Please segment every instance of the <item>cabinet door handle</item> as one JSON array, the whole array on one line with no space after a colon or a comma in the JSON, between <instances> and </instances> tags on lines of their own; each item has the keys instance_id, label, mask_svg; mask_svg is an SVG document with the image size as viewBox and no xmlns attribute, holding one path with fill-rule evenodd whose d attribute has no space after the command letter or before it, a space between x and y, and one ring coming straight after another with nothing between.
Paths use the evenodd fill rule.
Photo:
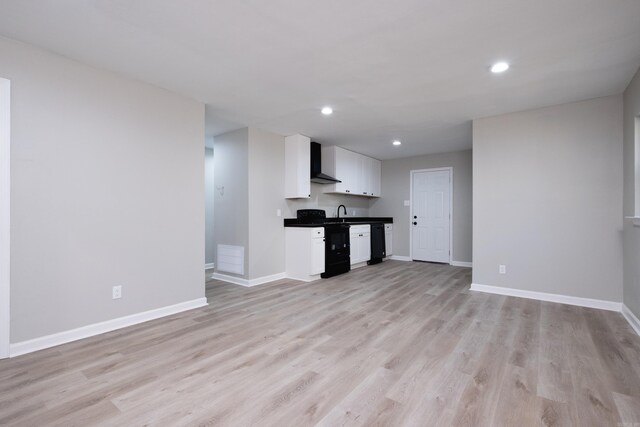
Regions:
<instances>
[{"instance_id":1,"label":"cabinet door handle","mask_svg":"<svg viewBox=\"0 0 640 427\"><path fill-rule=\"evenodd\" d=\"M417 225L417 222L413 222L413 225Z\"/></svg>"},{"instance_id":2,"label":"cabinet door handle","mask_svg":"<svg viewBox=\"0 0 640 427\"><path fill-rule=\"evenodd\" d=\"M363 192L364 195L367 195L367 192Z\"/></svg>"}]
</instances>

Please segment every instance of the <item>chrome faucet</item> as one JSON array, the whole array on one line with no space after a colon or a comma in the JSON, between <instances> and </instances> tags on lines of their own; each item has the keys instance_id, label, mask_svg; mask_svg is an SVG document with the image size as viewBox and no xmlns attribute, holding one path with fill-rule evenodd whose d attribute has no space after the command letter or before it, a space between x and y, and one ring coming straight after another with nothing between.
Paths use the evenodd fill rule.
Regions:
<instances>
[{"instance_id":1,"label":"chrome faucet","mask_svg":"<svg viewBox=\"0 0 640 427\"><path fill-rule=\"evenodd\" d=\"M340 219L340 209L341 207L345 210L344 211L345 216L349 216L348 215L345 205L342 205L342 204L338 206L337 213L337 218Z\"/></svg>"}]
</instances>

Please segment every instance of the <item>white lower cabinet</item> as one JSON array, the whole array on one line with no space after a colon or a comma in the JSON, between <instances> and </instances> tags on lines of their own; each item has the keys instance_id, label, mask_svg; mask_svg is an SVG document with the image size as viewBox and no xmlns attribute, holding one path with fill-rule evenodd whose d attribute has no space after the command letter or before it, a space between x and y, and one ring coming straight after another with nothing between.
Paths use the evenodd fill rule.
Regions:
<instances>
[{"instance_id":1,"label":"white lower cabinet","mask_svg":"<svg viewBox=\"0 0 640 427\"><path fill-rule=\"evenodd\" d=\"M393 253L393 225L391 224L385 224L385 252L387 257L390 257Z\"/></svg>"},{"instance_id":2,"label":"white lower cabinet","mask_svg":"<svg viewBox=\"0 0 640 427\"><path fill-rule=\"evenodd\" d=\"M317 231L315 236L313 236L311 240L311 266L310 275L319 275L325 271L325 249L324 228L323 230L321 238L317 236Z\"/></svg>"},{"instance_id":3,"label":"white lower cabinet","mask_svg":"<svg viewBox=\"0 0 640 427\"><path fill-rule=\"evenodd\" d=\"M371 256L371 227L368 225L352 225L350 228L350 262L351 266L365 262L370 260Z\"/></svg>"},{"instance_id":4,"label":"white lower cabinet","mask_svg":"<svg viewBox=\"0 0 640 427\"><path fill-rule=\"evenodd\" d=\"M307 281L315 280L320 278L320 274L325 271L325 250L324 227L285 227L286 273L287 277L298 280Z\"/></svg>"}]
</instances>

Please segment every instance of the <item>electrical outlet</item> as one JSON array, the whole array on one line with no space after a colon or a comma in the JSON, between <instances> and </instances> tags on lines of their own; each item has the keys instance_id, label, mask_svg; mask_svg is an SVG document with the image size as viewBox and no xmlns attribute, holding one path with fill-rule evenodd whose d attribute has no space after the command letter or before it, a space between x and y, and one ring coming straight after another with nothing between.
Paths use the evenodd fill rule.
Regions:
<instances>
[{"instance_id":1,"label":"electrical outlet","mask_svg":"<svg viewBox=\"0 0 640 427\"><path fill-rule=\"evenodd\" d=\"M120 299L122 296L122 286L113 286L112 291L112 299Z\"/></svg>"},{"instance_id":2,"label":"electrical outlet","mask_svg":"<svg viewBox=\"0 0 640 427\"><path fill-rule=\"evenodd\" d=\"M506 274L506 265L499 265L499 274Z\"/></svg>"},{"instance_id":3,"label":"electrical outlet","mask_svg":"<svg viewBox=\"0 0 640 427\"><path fill-rule=\"evenodd\" d=\"M281 209L277 209L276 213L277 217L280 217L281 215Z\"/></svg>"},{"instance_id":4,"label":"electrical outlet","mask_svg":"<svg viewBox=\"0 0 640 427\"><path fill-rule=\"evenodd\" d=\"M352 212L352 216L356 216L356 212L354 209Z\"/></svg>"}]
</instances>

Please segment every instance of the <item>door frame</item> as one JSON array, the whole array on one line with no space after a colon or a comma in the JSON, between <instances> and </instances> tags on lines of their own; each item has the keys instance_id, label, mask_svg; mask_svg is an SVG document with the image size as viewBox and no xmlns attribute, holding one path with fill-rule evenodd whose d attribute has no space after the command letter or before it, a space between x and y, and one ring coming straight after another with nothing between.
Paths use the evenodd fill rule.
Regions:
<instances>
[{"instance_id":1,"label":"door frame","mask_svg":"<svg viewBox=\"0 0 640 427\"><path fill-rule=\"evenodd\" d=\"M11 104L10 97L10 81L0 77L0 359L10 357L10 351L10 238L10 163L10 108Z\"/></svg>"},{"instance_id":2,"label":"door frame","mask_svg":"<svg viewBox=\"0 0 640 427\"><path fill-rule=\"evenodd\" d=\"M450 244L449 257L449 265L451 265L453 258L453 184L453 167L441 167L437 168L430 168L426 169L410 170L410 191L409 228L410 248L409 257L413 262L413 234L411 225L413 221L412 215L413 211L413 184L414 174L424 172L429 172L448 171L450 179L449 182L450 195L449 206L450 210L449 231Z\"/></svg>"}]
</instances>

